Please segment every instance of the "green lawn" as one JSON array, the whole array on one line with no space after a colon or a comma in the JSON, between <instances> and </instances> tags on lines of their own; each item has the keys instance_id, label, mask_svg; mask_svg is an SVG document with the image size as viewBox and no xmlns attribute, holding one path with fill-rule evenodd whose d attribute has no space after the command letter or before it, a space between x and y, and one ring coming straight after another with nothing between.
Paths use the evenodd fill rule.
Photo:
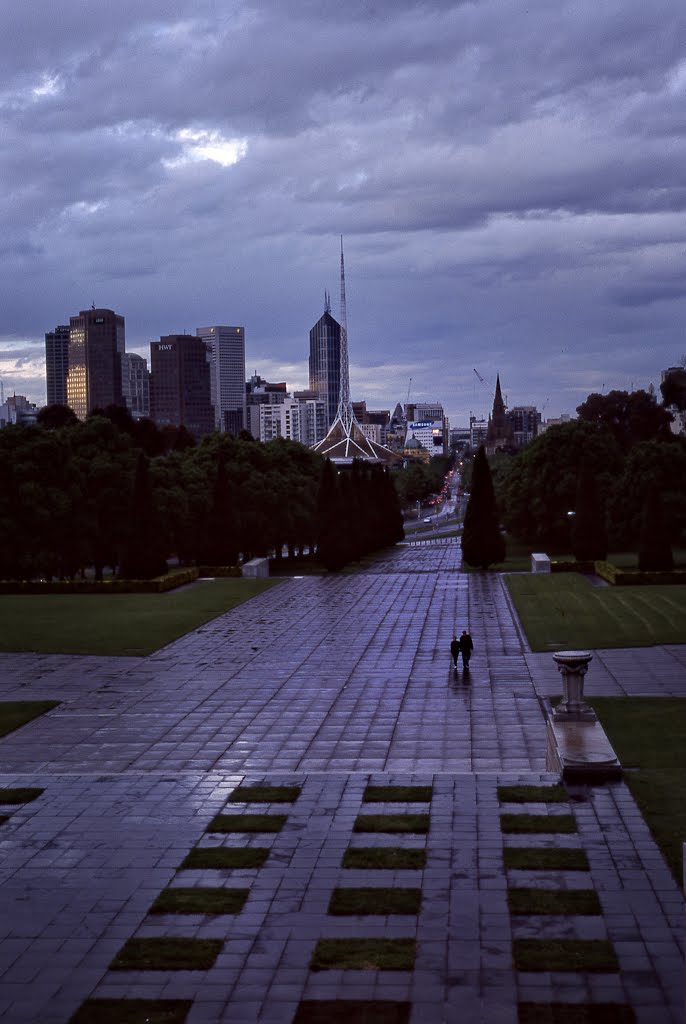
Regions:
<instances>
[{"instance_id":1,"label":"green lawn","mask_svg":"<svg viewBox=\"0 0 686 1024\"><path fill-rule=\"evenodd\" d=\"M683 738L686 733L686 698L624 698L598 697L590 700L626 772L624 777L670 867L676 881L682 885L682 858L681 845L686 839L686 804L683 799L683 780L686 775L686 746Z\"/></svg>"},{"instance_id":2,"label":"green lawn","mask_svg":"<svg viewBox=\"0 0 686 1024\"><path fill-rule=\"evenodd\" d=\"M8 702L0 702L0 737L4 736L59 705L60 701L12 701Z\"/></svg>"},{"instance_id":3,"label":"green lawn","mask_svg":"<svg viewBox=\"0 0 686 1024\"><path fill-rule=\"evenodd\" d=\"M147 655L281 581L267 579L215 579L163 594L63 595L0 595L0 651L105 655Z\"/></svg>"},{"instance_id":4,"label":"green lawn","mask_svg":"<svg viewBox=\"0 0 686 1024\"><path fill-rule=\"evenodd\" d=\"M582 575L571 574L506 575L505 579L528 640L534 651L647 646L656 644L683 643L686 636L686 587L676 586L594 587Z\"/></svg>"}]
</instances>

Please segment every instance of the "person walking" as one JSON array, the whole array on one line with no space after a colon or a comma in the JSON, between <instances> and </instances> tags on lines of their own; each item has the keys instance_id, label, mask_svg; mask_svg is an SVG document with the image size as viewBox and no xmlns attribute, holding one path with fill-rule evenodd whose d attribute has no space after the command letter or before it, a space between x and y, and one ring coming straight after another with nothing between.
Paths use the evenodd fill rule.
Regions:
<instances>
[{"instance_id":1,"label":"person walking","mask_svg":"<svg viewBox=\"0 0 686 1024\"><path fill-rule=\"evenodd\" d=\"M468 669L471 656L473 649L473 641L469 632L465 629L462 633L459 640L459 647L462 657L464 669Z\"/></svg>"},{"instance_id":2,"label":"person walking","mask_svg":"<svg viewBox=\"0 0 686 1024\"><path fill-rule=\"evenodd\" d=\"M450 651L453 662L454 670L457 670L458 657L460 653L461 649L460 643L457 638L457 634L453 634L452 640L450 646Z\"/></svg>"}]
</instances>

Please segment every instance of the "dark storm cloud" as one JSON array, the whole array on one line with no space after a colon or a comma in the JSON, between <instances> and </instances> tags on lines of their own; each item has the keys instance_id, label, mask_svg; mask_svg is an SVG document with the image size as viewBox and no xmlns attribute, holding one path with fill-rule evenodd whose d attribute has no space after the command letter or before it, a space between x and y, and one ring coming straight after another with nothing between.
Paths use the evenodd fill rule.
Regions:
<instances>
[{"instance_id":1,"label":"dark storm cloud","mask_svg":"<svg viewBox=\"0 0 686 1024\"><path fill-rule=\"evenodd\" d=\"M1 336L40 339L44 330L89 304L92 296L126 314L128 346L144 351L149 338L204 321L246 322L249 364L260 360L295 385L306 383L307 331L319 314L324 287L335 291L338 233L346 235L350 296L351 356L370 370L357 380L390 405L403 396L412 375L416 397L440 397L457 420L488 398L469 366L476 359L487 381L502 373L512 404L549 403L545 414L572 410L590 389L653 378L679 357L686 303L679 288L686 248L686 59L686 7L681 0L566 0L485 0L481 3L302 0L218 4L212 0L125 0L117 4L32 0L2 13L0 101L4 144L0 152L3 279ZM651 346L641 342L652 325Z\"/></svg>"}]
</instances>

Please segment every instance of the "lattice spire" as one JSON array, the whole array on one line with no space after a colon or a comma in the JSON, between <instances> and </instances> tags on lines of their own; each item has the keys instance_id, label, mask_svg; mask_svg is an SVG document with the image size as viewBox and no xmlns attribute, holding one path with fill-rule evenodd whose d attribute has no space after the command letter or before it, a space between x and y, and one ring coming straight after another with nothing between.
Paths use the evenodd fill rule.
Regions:
<instances>
[{"instance_id":1,"label":"lattice spire","mask_svg":"<svg viewBox=\"0 0 686 1024\"><path fill-rule=\"evenodd\" d=\"M337 416L341 421L345 429L349 432L354 421L350 390L348 345L347 336L347 313L345 283L345 275L343 245L343 237L341 236L340 275L340 390Z\"/></svg>"}]
</instances>

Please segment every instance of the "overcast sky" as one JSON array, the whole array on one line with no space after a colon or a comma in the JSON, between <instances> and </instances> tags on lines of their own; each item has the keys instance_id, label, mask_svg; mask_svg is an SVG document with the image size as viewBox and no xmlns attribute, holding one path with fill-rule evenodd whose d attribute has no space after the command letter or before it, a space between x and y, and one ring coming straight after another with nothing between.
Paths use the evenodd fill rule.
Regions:
<instances>
[{"instance_id":1,"label":"overcast sky","mask_svg":"<svg viewBox=\"0 0 686 1024\"><path fill-rule=\"evenodd\" d=\"M149 356L149 340L209 323L245 324L247 369L295 387L307 386L308 330L323 312L325 288L338 315L339 235L345 238L352 396L375 408L391 407L411 390L412 400L441 400L454 426L489 411L497 372L510 405L536 404L546 417L573 412L590 391L659 386L660 371L684 357L686 218L686 3L682 0L486 0L474 3L391 0L117 0L26 0L4 4L0 20L0 175L1 233L0 374L6 389L45 402L43 333L95 302L126 316L127 349Z\"/></svg>"}]
</instances>

